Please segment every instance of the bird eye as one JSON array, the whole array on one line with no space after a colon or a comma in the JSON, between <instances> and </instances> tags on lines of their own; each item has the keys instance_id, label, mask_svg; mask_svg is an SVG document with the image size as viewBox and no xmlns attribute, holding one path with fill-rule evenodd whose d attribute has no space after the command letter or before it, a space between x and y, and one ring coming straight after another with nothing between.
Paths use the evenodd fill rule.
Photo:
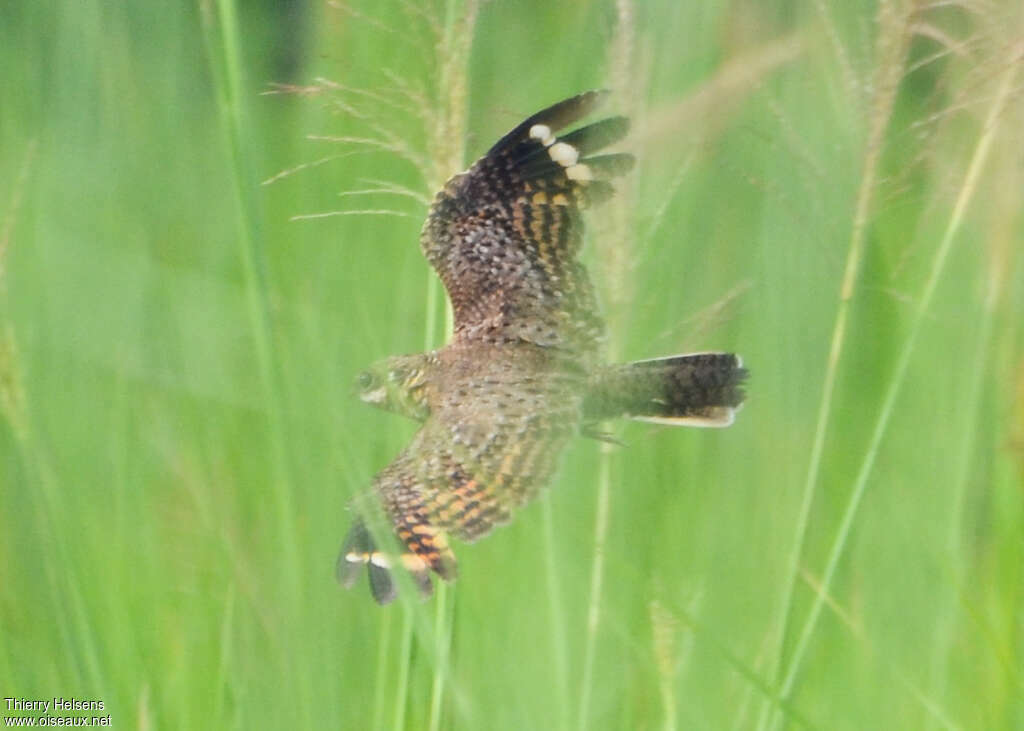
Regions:
<instances>
[{"instance_id":1,"label":"bird eye","mask_svg":"<svg viewBox=\"0 0 1024 731\"><path fill-rule=\"evenodd\" d=\"M374 385L374 375L369 371L364 371L358 374L357 380L358 384L361 389L367 389Z\"/></svg>"}]
</instances>

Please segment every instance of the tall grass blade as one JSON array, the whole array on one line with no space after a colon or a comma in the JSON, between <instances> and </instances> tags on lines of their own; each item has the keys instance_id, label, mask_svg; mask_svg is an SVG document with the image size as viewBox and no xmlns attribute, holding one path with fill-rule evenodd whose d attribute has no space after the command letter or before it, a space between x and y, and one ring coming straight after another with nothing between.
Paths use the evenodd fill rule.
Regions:
<instances>
[{"instance_id":1,"label":"tall grass blade","mask_svg":"<svg viewBox=\"0 0 1024 731\"><path fill-rule=\"evenodd\" d=\"M270 313L269 292L261 229L261 215L255 195L255 177L252 173L244 108L240 34L234 0L216 0L216 13L207 0L199 0L204 26L204 38L209 62L216 85L222 132L229 155L232 178L235 188L239 254L245 280L245 293L258 370L268 412L267 421L274 474L273 491L286 586L283 594L296 604L301 596L299 579L302 575L294 531L294 514L292 502L292 484L284 432L283 399L278 366L273 355L273 326Z\"/></svg>"},{"instance_id":2,"label":"tall grass blade","mask_svg":"<svg viewBox=\"0 0 1024 731\"><path fill-rule=\"evenodd\" d=\"M774 647L771 651L768 676L773 684L776 680L786 646L800 565L806 539L810 513L819 480L823 452L832 411L835 387L846 334L849 312L864 254L867 227L872 213L872 203L878 181L878 166L903 70L910 39L910 16L912 9L895 2L883 2L878 14L879 48L876 61L874 91L869 118L870 129L866 142L862 173L853 218L853 224L839 296L839 302L831 337L825 374L806 476L796 523L794 543L790 550L777 618L778 626L774 636ZM766 728L773 711L765 705L758 726L759 730Z\"/></svg>"},{"instance_id":3,"label":"tall grass blade","mask_svg":"<svg viewBox=\"0 0 1024 731\"><path fill-rule=\"evenodd\" d=\"M993 103L985 121L946 228L935 254L930 271L917 305L879 412L871 437L829 554L820 589L816 594L789 663L780 688L780 698L788 699L791 693L837 567L846 548L851 528L859 507L909 365L916 343L928 314L937 287L943 273L952 245L960 231L964 214L973 197L998 129L998 123L1009 98L1021 59L1021 51L1018 47L1012 61L1008 63Z\"/></svg>"}]
</instances>

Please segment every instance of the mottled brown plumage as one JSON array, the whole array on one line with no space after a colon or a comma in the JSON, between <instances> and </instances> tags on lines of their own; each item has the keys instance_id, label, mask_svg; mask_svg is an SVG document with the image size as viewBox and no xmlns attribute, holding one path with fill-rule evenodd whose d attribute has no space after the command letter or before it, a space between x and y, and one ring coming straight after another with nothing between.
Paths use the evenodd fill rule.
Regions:
<instances>
[{"instance_id":1,"label":"mottled brown plumage","mask_svg":"<svg viewBox=\"0 0 1024 731\"><path fill-rule=\"evenodd\" d=\"M376 544L362 517L358 517L338 560L339 581L351 587L363 565L368 565L373 596L383 604L397 595L390 569L400 562L424 594L431 593L430 570L449 581L455 577L456 563L447 538L473 541L508 520L548 482L569 439L581 432L595 432L598 421L621 416L673 424L725 426L744 397L740 385L746 373L736 355L720 353L688 355L610 366L600 360L604 329L588 274L576 258L583 238L579 211L612 195L609 179L630 170L633 160L629 154L592 154L624 137L629 121L615 116L556 137L557 131L587 116L605 95L591 91L559 103L528 118L500 140L466 172L454 176L436 196L421 235L421 249L444 283L454 309L454 333L450 344L433 352L389 358L359 376L362 400L409 416L423 424L411 443L373 480L384 514L398 540L398 551Z\"/></svg>"}]
</instances>

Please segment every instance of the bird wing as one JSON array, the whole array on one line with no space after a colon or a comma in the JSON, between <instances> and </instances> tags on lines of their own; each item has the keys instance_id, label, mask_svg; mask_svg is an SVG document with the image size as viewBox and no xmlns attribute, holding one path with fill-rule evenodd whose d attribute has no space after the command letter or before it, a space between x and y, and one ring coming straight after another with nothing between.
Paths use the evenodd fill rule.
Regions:
<instances>
[{"instance_id":1,"label":"bird wing","mask_svg":"<svg viewBox=\"0 0 1024 731\"><path fill-rule=\"evenodd\" d=\"M456 562L447 540L449 536L471 542L510 520L515 510L530 500L550 480L560 455L580 421L582 410L581 372L558 369L520 368L515 359L480 363L472 379L454 377L460 384L446 389L447 395L409 444L375 479L374 486L399 543L398 552L379 550L359 518L339 558L339 580L348 587L355 582L363 563L370 567L371 588L377 601L385 603L397 595L388 569L399 563L410 572L424 594L431 593L430 570L447 580L455 578ZM536 346L518 346L541 351Z\"/></svg>"},{"instance_id":2,"label":"bird wing","mask_svg":"<svg viewBox=\"0 0 1024 731\"><path fill-rule=\"evenodd\" d=\"M579 351L595 345L604 334L588 275L576 258L582 238L580 209L608 198L613 191L608 179L628 171L634 162L631 154L591 154L621 139L628 130L628 119L614 116L557 137L556 132L588 115L606 97L606 92L588 92L558 103L526 119L502 138L466 172L453 177L436 196L420 237L423 252L443 281L454 308L455 338L495 343L521 341Z\"/></svg>"}]
</instances>

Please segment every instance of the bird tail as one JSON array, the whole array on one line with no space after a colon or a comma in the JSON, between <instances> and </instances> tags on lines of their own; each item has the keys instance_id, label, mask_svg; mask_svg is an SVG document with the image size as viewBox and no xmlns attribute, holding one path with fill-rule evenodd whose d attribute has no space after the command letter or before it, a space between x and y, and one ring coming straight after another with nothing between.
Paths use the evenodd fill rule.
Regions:
<instances>
[{"instance_id":1,"label":"bird tail","mask_svg":"<svg viewBox=\"0 0 1024 731\"><path fill-rule=\"evenodd\" d=\"M585 421L591 422L620 417L661 424L685 426L721 427L730 425L745 396L742 384L748 374L739 356L728 353L710 352L665 357L610 366L602 370L593 378L584 403Z\"/></svg>"}]
</instances>

